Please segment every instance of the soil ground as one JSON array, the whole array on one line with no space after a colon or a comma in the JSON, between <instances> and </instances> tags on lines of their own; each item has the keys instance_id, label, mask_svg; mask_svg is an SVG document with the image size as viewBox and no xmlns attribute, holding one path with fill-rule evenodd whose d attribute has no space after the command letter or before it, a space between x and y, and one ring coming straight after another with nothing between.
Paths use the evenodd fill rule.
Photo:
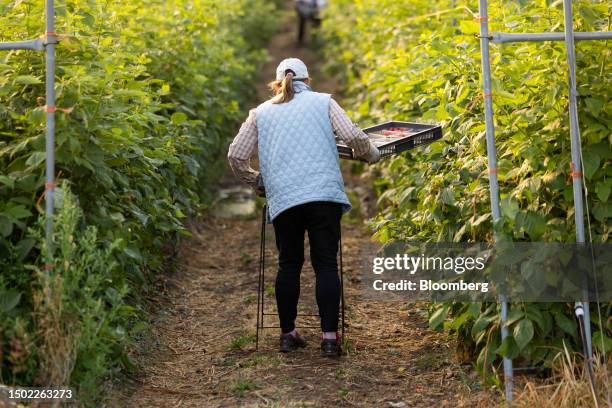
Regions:
<instances>
[{"instance_id":1,"label":"soil ground","mask_svg":"<svg viewBox=\"0 0 612 408\"><path fill-rule=\"evenodd\" d=\"M339 360L326 359L319 354L320 332L316 329L299 329L309 343L307 348L291 354L277 353L278 333L276 329L266 330L255 351L255 330L260 222L258 215L219 218L209 215L188 225L193 236L181 243L178 253L178 271L159 286L164 290L154 302L158 311L152 338L143 347L147 349L136 357L144 369L138 376L120 387L109 406L152 407L299 407L424 407L491 406L497 403L497 393L484 391L473 369L455 363L453 343L444 334L428 330L425 306L394 302L367 302L359 300L362 248L371 236L358 209L343 220L343 239L347 353ZM315 69L320 62L316 53L307 48L296 48L295 23L289 14L282 30L273 38L269 46L270 60L262 72L273 74L277 62L292 55L303 59L313 72L315 90L335 92L334 81ZM273 280L275 273L275 249L272 229L268 228L265 303L266 312L274 314ZM307 259L302 275L303 287L299 313L316 313L312 288L314 274ZM347 175L347 186L351 196L367 200L356 176ZM298 324L316 326L316 321L302 318ZM263 84L258 91L262 101L268 94ZM277 325L276 317L266 318L266 324Z\"/></svg>"}]
</instances>

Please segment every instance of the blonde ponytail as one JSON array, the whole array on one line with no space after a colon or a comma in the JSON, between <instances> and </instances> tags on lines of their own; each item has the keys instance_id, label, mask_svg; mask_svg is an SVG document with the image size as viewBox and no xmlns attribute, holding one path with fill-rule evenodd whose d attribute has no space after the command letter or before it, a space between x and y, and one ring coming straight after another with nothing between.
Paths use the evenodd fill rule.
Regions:
<instances>
[{"instance_id":1,"label":"blonde ponytail","mask_svg":"<svg viewBox=\"0 0 612 408\"><path fill-rule=\"evenodd\" d=\"M272 103L277 104L285 103L291 101L293 98L295 93L293 85L293 80L294 74L290 71L286 73L285 78L281 81L273 81L269 83L270 89L274 92L276 96L272 99Z\"/></svg>"}]
</instances>

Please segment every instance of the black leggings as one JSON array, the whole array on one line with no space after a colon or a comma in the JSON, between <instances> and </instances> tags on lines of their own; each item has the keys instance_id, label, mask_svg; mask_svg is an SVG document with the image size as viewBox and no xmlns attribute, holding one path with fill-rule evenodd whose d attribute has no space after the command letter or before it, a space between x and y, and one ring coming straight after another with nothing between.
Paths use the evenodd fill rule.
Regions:
<instances>
[{"instance_id":1,"label":"black leggings","mask_svg":"<svg viewBox=\"0 0 612 408\"><path fill-rule=\"evenodd\" d=\"M321 327L324 332L335 332L338 328L338 318L340 298L340 282L338 274L337 254L340 235L340 221L342 213L341 204L330 202L312 202L293 207L284 211L274 219L273 223L275 232L276 243L279 253L279 266L276 282L275 290L281 329L283 333L291 332L295 327L295 321L297 314L297 307L300 291L300 275L304 259L304 232L308 232L311 260L316 277L316 298L321 319Z\"/></svg>"},{"instance_id":2,"label":"black leggings","mask_svg":"<svg viewBox=\"0 0 612 408\"><path fill-rule=\"evenodd\" d=\"M313 27L319 27L321 23L321 19L313 17L306 17L302 15L298 12L299 27L298 30L298 44L301 45L303 44L304 40L306 26L306 22L309 20L313 22L312 23Z\"/></svg>"}]
</instances>

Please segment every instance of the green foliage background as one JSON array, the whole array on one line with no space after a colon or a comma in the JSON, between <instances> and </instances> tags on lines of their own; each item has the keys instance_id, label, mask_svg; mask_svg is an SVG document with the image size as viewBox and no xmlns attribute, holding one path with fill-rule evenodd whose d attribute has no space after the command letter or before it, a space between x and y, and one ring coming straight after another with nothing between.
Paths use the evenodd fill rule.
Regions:
<instances>
[{"instance_id":1,"label":"green foliage background","mask_svg":"<svg viewBox=\"0 0 612 408\"><path fill-rule=\"evenodd\" d=\"M105 267L98 262L90 266L91 293L63 297L63 301L82 307L82 314L75 326L80 332L71 384L79 384L84 398L92 397L101 380L131 364L124 351L131 334L143 327L133 324L140 304L140 294L163 266L166 244L185 232L182 222L189 212L198 210L208 201L218 162L241 114L242 104L254 95L251 83L266 53L261 47L276 27L275 5L264 0L190 1L180 0L120 1L66 0L56 2L56 32L61 34L57 55L56 89L58 110L56 141L57 169L71 186L79 215L74 228L74 253L102 251L109 264ZM44 54L27 51L13 51L0 53L0 287L0 382L8 384L39 384L45 381L40 375L42 337L34 312L37 294L44 286L36 267L26 268L28 264L40 265L40 226L36 221L42 209L34 205L44 189ZM43 32L43 1L0 0L0 42L35 38ZM87 281L81 276L62 285L64 289Z\"/></svg>"},{"instance_id":2,"label":"green foliage background","mask_svg":"<svg viewBox=\"0 0 612 408\"><path fill-rule=\"evenodd\" d=\"M494 228L491 221L480 70L479 29L477 3L464 1L380 0L332 1L324 23L328 58L344 81L355 119L365 125L393 119L443 124L444 140L389 160L373 170L381 211L372 223L377 237L384 242L395 240L440 241L491 241ZM503 238L522 241L574 242L575 238L569 143L566 56L563 42L492 45L491 56L496 137L503 218L495 227ZM476 359L481 368L504 356L521 359L520 364L548 364L564 342L574 349L581 349L572 304L512 304L508 323L511 335L502 345L499 332L499 305L441 304L431 308L430 326L447 328L457 336L460 360ZM610 43L605 41L577 42L579 107L589 211L594 242L608 242L611 234L612 142L612 67ZM563 31L563 2L545 0L528 2L490 1L490 31L515 32ZM574 1L575 31L609 31L611 13L609 1ZM602 333L595 308L591 314L595 348L612 350L611 305L604 305Z\"/></svg>"}]
</instances>

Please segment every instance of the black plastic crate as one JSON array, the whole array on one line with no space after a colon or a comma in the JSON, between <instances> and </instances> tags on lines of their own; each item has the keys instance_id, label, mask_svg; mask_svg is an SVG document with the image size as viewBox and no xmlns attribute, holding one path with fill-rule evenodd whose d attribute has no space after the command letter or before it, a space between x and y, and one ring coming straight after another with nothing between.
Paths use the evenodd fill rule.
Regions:
<instances>
[{"instance_id":1,"label":"black plastic crate","mask_svg":"<svg viewBox=\"0 0 612 408\"><path fill-rule=\"evenodd\" d=\"M401 153L401 152L431 143L442 138L442 130L441 126L415 123L409 122L392 121L362 129L366 133L378 148L381 154L381 158L387 157ZM352 149L341 141L337 140L337 146L340 158L351 160L357 160Z\"/></svg>"}]
</instances>

